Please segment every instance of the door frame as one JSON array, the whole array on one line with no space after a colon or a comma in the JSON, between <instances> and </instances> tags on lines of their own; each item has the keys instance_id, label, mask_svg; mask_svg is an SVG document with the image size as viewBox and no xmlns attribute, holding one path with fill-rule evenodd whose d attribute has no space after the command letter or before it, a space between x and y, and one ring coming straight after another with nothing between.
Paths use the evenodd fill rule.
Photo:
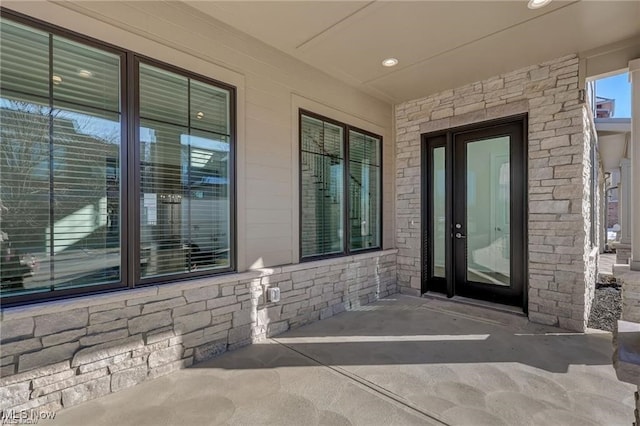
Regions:
<instances>
[{"instance_id":1,"label":"door frame","mask_svg":"<svg viewBox=\"0 0 640 426\"><path fill-rule=\"evenodd\" d=\"M455 262L455 246L453 239L454 205L462 203L461 197L465 194L456 194L454 188L455 180L453 167L456 162L456 151L461 148L454 146L455 137L469 133L489 133L497 127L516 124L521 130L520 144L516 144L510 151L512 191L510 195L517 195L511 198L511 221L515 218L514 214L519 214L520 220L512 228L518 230L522 237L519 241L511 235L511 280L520 283L522 290L522 297L508 297L498 294L487 297L476 291L466 291L468 296L500 303L521 306L526 314L528 305L528 141L528 114L520 114L512 116L421 134L421 289L421 293L433 292L444 293L448 297L456 296ZM453 193L447 196L445 202L446 215L445 226L447 233L445 239L445 249L446 279L432 277L433 260L430 246L434 230L431 207L434 177L430 166L433 159L433 148L445 146L445 188L453 188Z\"/></svg>"}]
</instances>

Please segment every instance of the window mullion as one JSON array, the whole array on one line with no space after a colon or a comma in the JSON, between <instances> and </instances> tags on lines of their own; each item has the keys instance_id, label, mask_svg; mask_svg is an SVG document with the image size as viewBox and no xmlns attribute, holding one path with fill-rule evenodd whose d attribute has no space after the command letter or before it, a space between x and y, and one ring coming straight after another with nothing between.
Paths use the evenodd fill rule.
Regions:
<instances>
[{"instance_id":1,"label":"window mullion","mask_svg":"<svg viewBox=\"0 0 640 426\"><path fill-rule=\"evenodd\" d=\"M192 270L192 238L191 234L192 230L192 212L193 204L191 200L191 143L190 139L187 148L187 186L186 199L189 200L189 205L187 209L187 242L189 249L187 253L188 255L188 272ZM191 80L190 77L187 81L187 134L191 137Z\"/></svg>"},{"instance_id":2,"label":"window mullion","mask_svg":"<svg viewBox=\"0 0 640 426\"><path fill-rule=\"evenodd\" d=\"M343 126L343 148L344 168L343 191L344 202L343 205L343 224L344 230L343 234L344 236L343 251L345 254L349 254L351 249L350 244L350 236L351 232L350 227L350 209L351 203L349 189L350 184L349 149L350 130L349 126Z\"/></svg>"},{"instance_id":3,"label":"window mullion","mask_svg":"<svg viewBox=\"0 0 640 426\"><path fill-rule=\"evenodd\" d=\"M140 220L140 178L138 165L139 161L139 105L138 59L129 51L126 55L125 83L126 97L126 123L125 146L123 150L126 154L124 159L126 167L126 185L123 185L123 198L127 200L127 210L123 209L123 214L128 222L122 240L126 250L127 274L124 278L129 288L133 288L140 280L140 237L138 224Z\"/></svg>"},{"instance_id":4,"label":"window mullion","mask_svg":"<svg viewBox=\"0 0 640 426\"><path fill-rule=\"evenodd\" d=\"M55 224L54 207L55 198L54 195L54 151L54 125L53 82L53 77L54 73L53 68L53 35L49 34L48 40L49 44L48 48L49 76L48 86L49 86L49 173L49 260L50 289L54 291L55 267L54 259L55 251L55 233L54 228Z\"/></svg>"}]
</instances>

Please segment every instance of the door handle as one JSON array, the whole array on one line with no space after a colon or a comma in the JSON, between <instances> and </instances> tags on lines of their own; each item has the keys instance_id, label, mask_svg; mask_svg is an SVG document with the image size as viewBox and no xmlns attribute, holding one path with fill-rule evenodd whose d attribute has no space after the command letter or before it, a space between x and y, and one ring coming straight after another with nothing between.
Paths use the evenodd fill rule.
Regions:
<instances>
[{"instance_id":1,"label":"door handle","mask_svg":"<svg viewBox=\"0 0 640 426\"><path fill-rule=\"evenodd\" d=\"M455 234L455 238L460 239L464 239L467 237L459 232L456 233Z\"/></svg>"}]
</instances>

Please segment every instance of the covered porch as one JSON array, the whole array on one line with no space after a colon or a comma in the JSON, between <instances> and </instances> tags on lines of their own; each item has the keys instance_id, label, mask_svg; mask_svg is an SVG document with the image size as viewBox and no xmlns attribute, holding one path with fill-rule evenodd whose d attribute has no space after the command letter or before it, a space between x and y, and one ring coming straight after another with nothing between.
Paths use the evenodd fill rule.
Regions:
<instances>
[{"instance_id":1,"label":"covered porch","mask_svg":"<svg viewBox=\"0 0 640 426\"><path fill-rule=\"evenodd\" d=\"M23 37L15 37L13 58L16 87L31 90L40 77L43 96L27 92L27 105L48 105L48 126L34 126L32 114L17 117L16 135L43 128L47 173L29 173L28 161L15 161L38 185L42 209L51 226L32 233L21 231L24 217L3 195L1 241L22 242L9 258L20 282L30 257L15 255L33 237L42 248L28 266L45 276L35 287L14 285L2 294L0 388L3 411L58 414L50 424L494 424L631 424L640 374L625 383L617 380L612 360L612 335L586 329L593 298L600 243L598 164L585 80L629 66L634 75L634 118L625 171L640 189L640 61L640 26L640 3L556 1L542 9L519 2L199 2L192 1L104 2L7 1L0 9L5 28L36 38L32 63L46 66L37 78L23 62ZM422 170L437 170L422 157L423 135L468 126L486 127L515 117L520 123L518 148L523 165L511 174L524 178L512 192L526 195L513 216L496 188L506 187L511 170L503 166L511 154L481 151L494 172L484 175L492 205L511 215L485 215L468 231L506 244L478 243L476 263L465 269L466 250L449 250L448 284L454 296L453 265L475 277L515 277L505 287L516 287L519 312L423 297L430 238L424 238L431 219L460 249L469 233L445 233L446 219L476 204L464 199L435 218L424 213L428 190ZM63 209L60 222L48 203L68 194L70 187L55 187L54 124L90 148L97 145L75 131L77 124L55 122L51 107L68 86L88 118L113 121L119 149L104 149L94 181L100 183L90 209ZM103 229L100 261L82 262L82 278L57 281L79 252L56 250L54 228L68 230L76 211L98 219L90 223ZM631 265L611 268L625 283L625 320L640 323L640 192L628 186L627 231ZM155 96L169 91L143 88L145 63L148 70L177 79L185 108L168 107L156 130L142 125L144 108ZM219 115L191 104L191 81L221 96ZM221 129L193 129L222 136L228 148L211 138L206 153L190 127L216 116ZM305 148L305 141L325 145L324 127L334 129L338 155ZM359 136L377 139L370 156L355 162ZM96 55L111 63L111 81L85 64ZM97 113L86 83L105 90L97 99L116 106ZM226 213L207 219L186 209L187 201L207 214L222 204ZM159 171L145 198L144 172L153 162ZM144 243L145 230L165 226L154 243ZM32 147L32 137L13 137L11 147ZM310 153L324 157L313 170L301 159ZM328 241L325 247L305 254L304 243ZM463 171L457 178L459 195L470 187ZM522 251L511 255L509 238L519 242ZM640 333L630 328L629 343L640 343ZM323 135L314 131L306 118L315 117ZM87 166L74 159L67 168L72 171ZM20 90L6 102L25 101ZM143 153L154 154L154 162L140 161ZM350 189L350 167L359 173ZM58 51L56 40L73 47Z\"/></svg>"}]
</instances>

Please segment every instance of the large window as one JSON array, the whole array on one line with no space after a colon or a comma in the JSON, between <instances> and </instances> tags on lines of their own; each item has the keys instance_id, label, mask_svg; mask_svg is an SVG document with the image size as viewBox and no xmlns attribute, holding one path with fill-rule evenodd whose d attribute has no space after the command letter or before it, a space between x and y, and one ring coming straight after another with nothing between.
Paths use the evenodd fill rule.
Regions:
<instances>
[{"instance_id":1,"label":"large window","mask_svg":"<svg viewBox=\"0 0 640 426\"><path fill-rule=\"evenodd\" d=\"M308 259L380 248L381 224L381 137L305 111L301 111L300 118L301 227L301 255L303 259Z\"/></svg>"},{"instance_id":2,"label":"large window","mask_svg":"<svg viewBox=\"0 0 640 426\"><path fill-rule=\"evenodd\" d=\"M0 289L3 304L14 303L196 276L232 269L233 207L233 88L135 55L129 52L3 12L0 24Z\"/></svg>"}]
</instances>

